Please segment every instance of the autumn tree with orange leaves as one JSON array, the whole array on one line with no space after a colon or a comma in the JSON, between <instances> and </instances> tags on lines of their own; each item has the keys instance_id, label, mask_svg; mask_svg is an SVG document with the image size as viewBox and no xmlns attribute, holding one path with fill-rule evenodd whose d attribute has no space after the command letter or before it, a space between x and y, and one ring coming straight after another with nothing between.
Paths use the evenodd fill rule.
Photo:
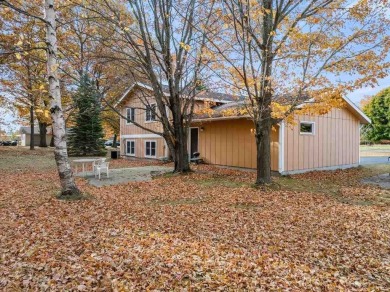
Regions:
<instances>
[{"instance_id":1,"label":"autumn tree with orange leaves","mask_svg":"<svg viewBox=\"0 0 390 292\"><path fill-rule=\"evenodd\" d=\"M78 196L80 192L76 185L68 157L66 137L64 112L62 104L61 89L59 70L57 35L56 27L57 27L55 0L45 0L39 5L34 1L27 3L17 3L1 0L0 5L2 9L2 14L17 13L38 21L45 26L45 44L44 49L46 53L46 75L48 86L47 92L50 115L53 126L54 144L55 148L54 153L56 163L61 185L60 197ZM11 52L18 58L19 52ZM25 54L30 53L26 50ZM44 12L42 17L42 9Z\"/></svg>"},{"instance_id":2,"label":"autumn tree with orange leaves","mask_svg":"<svg viewBox=\"0 0 390 292\"><path fill-rule=\"evenodd\" d=\"M141 110L150 109L162 125L163 131L156 131L133 122L137 126L164 138L174 161L174 171L182 173L190 170L187 142L189 126L193 115L194 101L199 83L205 68L203 50L206 44L205 28L212 25L210 21L213 10L205 7L203 2L199 2L194 0L178 1L165 0L161 1L110 1L102 2L98 7L93 1L84 1L82 5L86 10L88 15L96 20L100 29L106 32L100 35L100 40L109 50L110 54L107 59L128 66L128 72L134 73L134 79L140 78L150 86L151 93L145 93L140 99L143 106ZM149 104L150 96L154 98L157 104L156 109Z\"/></svg>"},{"instance_id":3,"label":"autumn tree with orange leaves","mask_svg":"<svg viewBox=\"0 0 390 292\"><path fill-rule=\"evenodd\" d=\"M322 0L318 1L276 0L221 0L213 16L221 22L218 30L213 30L213 38L209 38L209 55L221 61L211 68L220 75L237 94L246 96L244 108L247 114L251 116L254 124L257 149L257 184L266 184L271 182L271 159L270 142L271 128L281 123L298 110L307 114L324 114L333 107L343 106L341 96L363 86L375 86L377 80L387 75L390 65L386 60L390 48L388 1L378 0L342 1Z\"/></svg>"},{"instance_id":4,"label":"autumn tree with orange leaves","mask_svg":"<svg viewBox=\"0 0 390 292\"><path fill-rule=\"evenodd\" d=\"M0 10L2 21L2 55L3 61L1 65L1 71L2 77L0 81L0 87L5 99L9 106L17 109L19 116L28 121L31 127L30 144L30 149L34 149L34 131L35 119L39 122L40 136L39 147L47 147L46 138L47 127L51 124L48 109L48 105L47 84L45 74L46 69L45 65L46 59L45 60L44 25L40 20L9 10ZM31 2L23 8L29 13L37 13L38 3Z\"/></svg>"}]
</instances>

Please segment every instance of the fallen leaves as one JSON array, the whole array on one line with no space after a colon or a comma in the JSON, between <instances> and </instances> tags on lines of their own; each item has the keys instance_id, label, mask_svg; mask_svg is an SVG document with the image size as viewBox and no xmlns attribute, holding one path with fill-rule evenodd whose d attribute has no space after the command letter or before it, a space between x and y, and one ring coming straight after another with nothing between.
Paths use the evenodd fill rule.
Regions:
<instances>
[{"instance_id":1,"label":"fallen leaves","mask_svg":"<svg viewBox=\"0 0 390 292\"><path fill-rule=\"evenodd\" d=\"M74 290L78 291L105 290L123 291L138 290L256 290L331 291L336 290L361 291L384 291L390 289L389 277L390 271L390 214L388 205L364 205L344 202L324 193L284 190L258 190L249 185L255 174L234 170L217 168L210 166L195 166L196 172L185 176L163 176L148 182L139 182L96 188L78 178L77 183L83 191L93 195L91 199L79 201L59 201L54 196L59 187L55 167L46 161L51 156L35 155L47 169L37 167L38 171L28 171L31 157L27 151L19 158L28 162L24 169L21 161L17 164L21 171L4 171L0 177L0 290ZM351 182L360 175L359 169L337 172L351 180L340 188L342 197L359 197L358 188L365 196L377 188L358 186ZM335 178L329 173L299 175L294 180L314 182L322 178L324 182ZM122 168L145 163L119 160L114 163ZM17 154L0 152L0 162L6 161L6 156Z\"/></svg>"}]
</instances>

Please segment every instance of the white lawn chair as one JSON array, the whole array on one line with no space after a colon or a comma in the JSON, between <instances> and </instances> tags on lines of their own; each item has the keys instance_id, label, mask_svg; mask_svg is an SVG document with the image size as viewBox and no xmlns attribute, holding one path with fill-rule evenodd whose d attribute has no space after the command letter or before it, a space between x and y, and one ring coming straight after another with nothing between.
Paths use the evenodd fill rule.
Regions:
<instances>
[{"instance_id":1,"label":"white lawn chair","mask_svg":"<svg viewBox=\"0 0 390 292\"><path fill-rule=\"evenodd\" d=\"M96 161L94 165L94 171L95 177L99 176L99 180L101 179L101 175L102 171L105 171L108 179L109 177L109 162L105 162L105 159L100 159Z\"/></svg>"},{"instance_id":2,"label":"white lawn chair","mask_svg":"<svg viewBox=\"0 0 390 292\"><path fill-rule=\"evenodd\" d=\"M92 170L94 175L96 176L96 166L98 163L105 162L106 158L98 158L100 159L95 159L97 160L93 161L92 165L93 169Z\"/></svg>"}]
</instances>

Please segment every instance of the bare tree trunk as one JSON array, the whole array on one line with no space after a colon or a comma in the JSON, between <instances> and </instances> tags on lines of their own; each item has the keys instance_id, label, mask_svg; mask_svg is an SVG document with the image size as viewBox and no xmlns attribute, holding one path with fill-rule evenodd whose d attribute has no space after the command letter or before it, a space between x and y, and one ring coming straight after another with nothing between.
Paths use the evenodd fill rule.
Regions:
<instances>
[{"instance_id":1,"label":"bare tree trunk","mask_svg":"<svg viewBox=\"0 0 390 292\"><path fill-rule=\"evenodd\" d=\"M271 119L266 119L256 124L256 135L257 157L257 173L256 184L266 184L271 182L271 151L270 146L271 138L270 140L271 132Z\"/></svg>"},{"instance_id":2,"label":"bare tree trunk","mask_svg":"<svg viewBox=\"0 0 390 292\"><path fill-rule=\"evenodd\" d=\"M58 66L57 57L57 47L56 24L56 15L54 5L54 0L44 0L44 4L46 25L47 59L47 70L49 85L50 111L52 120L55 150L54 153L61 184L61 196L75 195L80 193L76 185L70 165L68 157L66 140L65 123L61 102L60 84L57 70Z\"/></svg>"},{"instance_id":3,"label":"bare tree trunk","mask_svg":"<svg viewBox=\"0 0 390 292\"><path fill-rule=\"evenodd\" d=\"M54 142L54 136L53 131L54 133L53 128L52 126L52 132L51 130L52 135L51 136L50 147L55 147Z\"/></svg>"},{"instance_id":4,"label":"bare tree trunk","mask_svg":"<svg viewBox=\"0 0 390 292\"><path fill-rule=\"evenodd\" d=\"M40 142L39 147L47 147L46 134L47 136L47 124L45 123L37 122L39 123L40 137Z\"/></svg>"},{"instance_id":5,"label":"bare tree trunk","mask_svg":"<svg viewBox=\"0 0 390 292\"><path fill-rule=\"evenodd\" d=\"M112 146L113 148L117 148L117 134L115 133L113 138L113 142Z\"/></svg>"},{"instance_id":6,"label":"bare tree trunk","mask_svg":"<svg viewBox=\"0 0 390 292\"><path fill-rule=\"evenodd\" d=\"M30 150L34 150L35 145L34 134L34 109L32 105L30 108L30 139Z\"/></svg>"},{"instance_id":7,"label":"bare tree trunk","mask_svg":"<svg viewBox=\"0 0 390 292\"><path fill-rule=\"evenodd\" d=\"M262 50L262 66L261 64L262 71L260 83L260 87L261 89L259 98L257 100L256 136L257 152L257 173L256 184L266 184L271 182L271 148L270 144L271 140L270 136L272 123L271 116L272 86L271 82L273 57L272 54L272 42L273 38L272 31L273 30L272 25L273 21L272 17L272 0L264 0L263 2L265 13L263 17L263 44L265 49Z\"/></svg>"},{"instance_id":8,"label":"bare tree trunk","mask_svg":"<svg viewBox=\"0 0 390 292\"><path fill-rule=\"evenodd\" d=\"M190 171L189 157L188 153L187 144L187 138L188 132L187 134L188 129L183 122L183 114L181 108L180 102L180 98L179 96L175 97L177 102L173 105L175 111L172 111L173 119L173 124L175 135L175 139L173 147L173 152L172 154L174 158L174 172L184 173Z\"/></svg>"},{"instance_id":9,"label":"bare tree trunk","mask_svg":"<svg viewBox=\"0 0 390 292\"><path fill-rule=\"evenodd\" d=\"M178 130L181 132L176 138L177 140L174 147L174 153L175 157L174 162L174 171L176 172L183 173L188 172L190 171L189 158L187 146L187 133L185 133L185 129L182 128Z\"/></svg>"}]
</instances>

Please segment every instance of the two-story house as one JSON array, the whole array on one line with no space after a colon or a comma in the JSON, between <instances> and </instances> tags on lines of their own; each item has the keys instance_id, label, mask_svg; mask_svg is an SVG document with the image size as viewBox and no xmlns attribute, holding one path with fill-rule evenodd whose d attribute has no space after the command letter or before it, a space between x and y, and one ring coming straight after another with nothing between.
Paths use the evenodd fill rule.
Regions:
<instances>
[{"instance_id":1,"label":"two-story house","mask_svg":"<svg viewBox=\"0 0 390 292\"><path fill-rule=\"evenodd\" d=\"M353 167L359 164L360 125L370 123L370 119L348 99L344 98L346 105L343 109L333 109L325 115L310 116L302 115L295 115L295 123L289 124L283 121L273 129L271 137L271 169L283 174L296 173L314 170L321 170ZM240 101L235 100L234 96L217 93L208 92L198 96L195 101L195 108L202 108L208 101L212 101L215 105L212 115L195 115L188 136L189 153L199 152L205 163L246 168L256 168L256 148L253 123L247 115L238 115L224 116L222 112L230 107L238 106ZM136 83L126 91L116 106L127 119L122 118L120 122L121 154L132 157L158 159L169 156L168 149L164 140L157 132L162 132L162 126L156 119L150 107L156 107L151 88L141 83ZM135 121L144 128L137 127L130 121Z\"/></svg>"}]
</instances>

